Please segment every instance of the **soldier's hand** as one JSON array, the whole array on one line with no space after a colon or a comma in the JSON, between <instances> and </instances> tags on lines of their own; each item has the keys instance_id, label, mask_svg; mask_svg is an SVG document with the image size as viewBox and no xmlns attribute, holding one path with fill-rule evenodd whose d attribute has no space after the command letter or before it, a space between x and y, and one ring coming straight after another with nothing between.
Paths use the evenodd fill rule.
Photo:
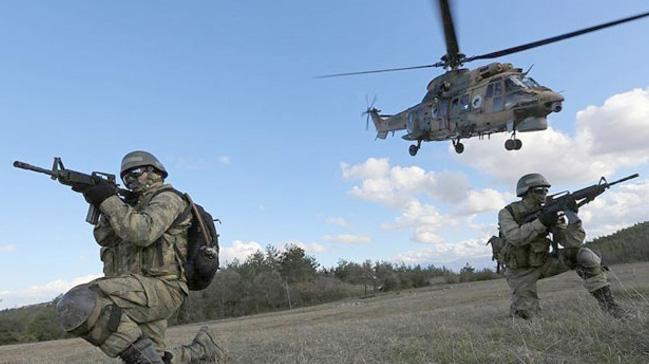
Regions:
<instances>
[{"instance_id":1,"label":"soldier's hand","mask_svg":"<svg viewBox=\"0 0 649 364\"><path fill-rule=\"evenodd\" d=\"M71 187L72 190L76 192L82 193L91 186L90 186L87 184L72 184Z\"/></svg>"},{"instance_id":2,"label":"soldier's hand","mask_svg":"<svg viewBox=\"0 0 649 364\"><path fill-rule=\"evenodd\" d=\"M544 226L549 227L551 227L557 224L558 222L559 217L557 212L543 211L539 216L538 218Z\"/></svg>"},{"instance_id":3,"label":"soldier's hand","mask_svg":"<svg viewBox=\"0 0 649 364\"><path fill-rule=\"evenodd\" d=\"M93 205L98 208L104 200L116 194L116 187L106 182L102 182L95 185L89 187L83 190L82 192L87 202Z\"/></svg>"}]
</instances>

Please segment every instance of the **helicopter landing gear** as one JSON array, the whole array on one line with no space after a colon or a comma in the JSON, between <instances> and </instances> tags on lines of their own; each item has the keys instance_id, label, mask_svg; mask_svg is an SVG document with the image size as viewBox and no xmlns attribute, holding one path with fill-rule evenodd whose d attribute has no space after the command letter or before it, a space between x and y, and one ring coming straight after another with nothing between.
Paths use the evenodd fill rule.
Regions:
<instances>
[{"instance_id":1,"label":"helicopter landing gear","mask_svg":"<svg viewBox=\"0 0 649 364\"><path fill-rule=\"evenodd\" d=\"M505 145L505 149L509 151L514 150L520 150L522 147L522 141L518 139L517 140L514 132L511 139L506 140Z\"/></svg>"},{"instance_id":2,"label":"helicopter landing gear","mask_svg":"<svg viewBox=\"0 0 649 364\"><path fill-rule=\"evenodd\" d=\"M456 153L459 154L463 153L464 149L464 147L463 143L460 142L460 138L458 136L457 140L453 140L452 142Z\"/></svg>"},{"instance_id":3,"label":"helicopter landing gear","mask_svg":"<svg viewBox=\"0 0 649 364\"><path fill-rule=\"evenodd\" d=\"M417 153L421 146L421 140L418 140L417 144L415 146L414 144L409 146L409 154L414 157Z\"/></svg>"}]
</instances>

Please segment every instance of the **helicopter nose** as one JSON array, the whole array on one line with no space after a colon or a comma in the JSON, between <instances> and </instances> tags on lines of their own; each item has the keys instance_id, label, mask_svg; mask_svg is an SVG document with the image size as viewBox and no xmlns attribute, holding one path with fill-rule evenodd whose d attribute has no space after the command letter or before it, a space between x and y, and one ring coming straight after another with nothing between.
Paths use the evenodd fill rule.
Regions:
<instances>
[{"instance_id":1,"label":"helicopter nose","mask_svg":"<svg viewBox=\"0 0 649 364\"><path fill-rule=\"evenodd\" d=\"M562 103L564 100L563 96L555 92L548 92L543 95L543 104L548 111L557 113L562 110Z\"/></svg>"}]
</instances>

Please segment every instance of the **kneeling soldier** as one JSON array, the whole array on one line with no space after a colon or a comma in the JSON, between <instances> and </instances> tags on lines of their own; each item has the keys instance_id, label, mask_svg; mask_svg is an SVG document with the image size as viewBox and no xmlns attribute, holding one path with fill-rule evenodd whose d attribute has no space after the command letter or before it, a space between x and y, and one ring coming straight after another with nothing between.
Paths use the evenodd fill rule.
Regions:
<instances>
[{"instance_id":1,"label":"kneeling soldier","mask_svg":"<svg viewBox=\"0 0 649 364\"><path fill-rule=\"evenodd\" d=\"M608 280L603 270L601 258L591 250L582 246L585 236L581 221L577 215L578 209L576 205L566 212L567 221L555 213L542 213L533 221L524 223L526 217L539 210L545 201L550 184L542 175L534 173L525 175L518 180L516 191L521 200L510 204L501 210L498 216L500 233L505 242L504 262L506 267L505 276L512 292L512 300L510 311L511 316L529 319L540 310L536 284L538 280L556 275L574 269L583 280L585 288L594 296L603 310L617 318L623 317L624 312L616 303L611 293ZM550 254L551 241L548 237L551 231L553 239L564 248Z\"/></svg>"},{"instance_id":2,"label":"kneeling soldier","mask_svg":"<svg viewBox=\"0 0 649 364\"><path fill-rule=\"evenodd\" d=\"M127 363L187 363L208 360L213 362L223 359L224 354L205 327L200 330L192 344L166 350L165 335L168 320L179 308L189 293L182 264L187 248L187 233L191 219L186 201L175 193L168 191L172 186L163 183L167 175L166 168L151 154L140 150L126 154L122 161L120 174L125 185L134 195L134 201L125 202L116 195L115 187L107 183L99 184L88 188L72 187L82 193L86 200L101 210L101 218L94 231L95 239L101 247L101 257L105 277L74 287L63 296L57 305L58 316L65 330L74 335L79 336L98 347L110 357L119 357Z\"/></svg>"}]
</instances>

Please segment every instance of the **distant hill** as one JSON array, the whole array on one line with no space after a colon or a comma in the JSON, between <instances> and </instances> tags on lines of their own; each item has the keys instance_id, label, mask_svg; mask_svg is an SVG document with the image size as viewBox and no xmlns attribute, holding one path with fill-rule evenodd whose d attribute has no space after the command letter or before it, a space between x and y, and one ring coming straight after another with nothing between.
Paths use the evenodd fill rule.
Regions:
<instances>
[{"instance_id":1,"label":"distant hill","mask_svg":"<svg viewBox=\"0 0 649 364\"><path fill-rule=\"evenodd\" d=\"M623 263L643 261L649 261L649 221L641 223L638 223L632 226L618 231L610 235L600 237L586 243L587 246L596 251L602 255L604 263L608 265Z\"/></svg>"}]
</instances>

